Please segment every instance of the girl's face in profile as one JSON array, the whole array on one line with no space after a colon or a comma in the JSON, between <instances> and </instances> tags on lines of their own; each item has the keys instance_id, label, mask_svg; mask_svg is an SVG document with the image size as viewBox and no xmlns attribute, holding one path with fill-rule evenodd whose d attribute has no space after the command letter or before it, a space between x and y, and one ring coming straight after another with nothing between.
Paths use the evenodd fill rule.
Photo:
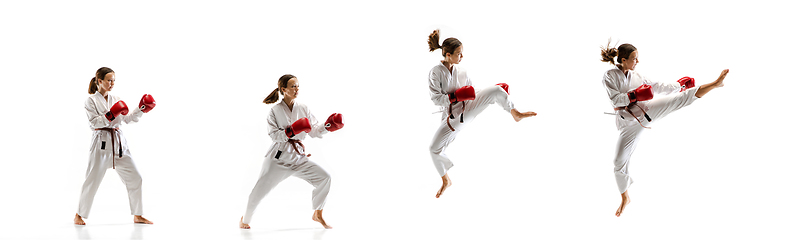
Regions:
<instances>
[{"instance_id":1,"label":"girl's face in profile","mask_svg":"<svg viewBox=\"0 0 800 240\"><path fill-rule=\"evenodd\" d=\"M293 99L297 97L299 92L299 81L295 78L291 78L287 83L287 87L280 89L282 90L284 94L284 98L288 98Z\"/></svg>"},{"instance_id":2,"label":"girl's face in profile","mask_svg":"<svg viewBox=\"0 0 800 240\"><path fill-rule=\"evenodd\" d=\"M114 72L110 72L105 75L103 79L97 79L98 85L98 89L103 92L108 92L112 90L114 86L115 78L115 74Z\"/></svg>"},{"instance_id":3,"label":"girl's face in profile","mask_svg":"<svg viewBox=\"0 0 800 240\"><path fill-rule=\"evenodd\" d=\"M452 54L450 53L446 53L445 60L445 62L447 62L451 64L458 64L463 58L463 45L458 47L457 47Z\"/></svg>"},{"instance_id":4,"label":"girl's face in profile","mask_svg":"<svg viewBox=\"0 0 800 240\"><path fill-rule=\"evenodd\" d=\"M638 57L638 49L637 51L633 51L628 58L623 58L621 62L622 65L624 70L634 70L636 66L639 62Z\"/></svg>"}]
</instances>

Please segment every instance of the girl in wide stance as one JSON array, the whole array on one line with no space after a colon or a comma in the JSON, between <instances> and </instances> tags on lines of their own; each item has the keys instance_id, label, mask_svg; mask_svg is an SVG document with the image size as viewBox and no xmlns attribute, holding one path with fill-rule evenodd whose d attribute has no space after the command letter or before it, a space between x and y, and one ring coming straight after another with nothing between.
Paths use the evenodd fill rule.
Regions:
<instances>
[{"instance_id":1,"label":"girl in wide stance","mask_svg":"<svg viewBox=\"0 0 800 240\"><path fill-rule=\"evenodd\" d=\"M335 131L343 127L342 115L338 113L332 114L325 123L320 125L305 105L296 101L299 93L299 82L295 76L287 74L279 78L278 86L263 102L269 104L277 102L279 94L284 96L282 101L270 109L268 120L270 138L274 141L265 157L260 177L250 195L245 214L240 220L239 227L245 229L250 229L249 224L256 207L269 191L282 181L290 176L294 176L305 180L314 186L312 194L312 206L314 210L312 220L319 222L326 229L333 228L325 222L322 216L323 207L330 189L331 181L329 174L317 164L309 160L310 154L307 154L302 141L307 135L316 138L320 138L326 133Z\"/></svg>"},{"instance_id":2,"label":"girl in wide stance","mask_svg":"<svg viewBox=\"0 0 800 240\"><path fill-rule=\"evenodd\" d=\"M133 161L124 136L119 128L123 122L128 124L137 122L142 115L155 108L155 101L151 95L145 94L140 101L139 107L129 111L127 105L117 97L109 94L115 84L115 74L113 70L105 66L96 71L95 77L90 81L89 94L91 94L85 103L85 109L89 122L89 126L93 131L92 144L90 150L89 163L86 174L86 178L82 188L78 210L74 218L74 224L85 225L84 218L88 218L96 192L106 172L109 167L116 170L127 189L131 211L135 223L153 224L142 216L142 197L141 193L142 179Z\"/></svg>"},{"instance_id":3,"label":"girl in wide stance","mask_svg":"<svg viewBox=\"0 0 800 240\"><path fill-rule=\"evenodd\" d=\"M428 81L431 100L443 111L441 124L434 136L430 146L430 153L434 164L443 182L441 187L436 195L437 199L452 184L446 172L454 165L443 152L462 129L465 124L470 122L487 107L491 104L496 103L509 113L517 123L524 118L538 115L534 112L519 112L509 98L509 86L503 82L476 92L465 70L456 65L462 60L464 48L461 42L455 38L447 38L439 45L439 29L429 35L428 43L430 52L441 48L444 59L430 70Z\"/></svg>"},{"instance_id":4,"label":"girl in wide stance","mask_svg":"<svg viewBox=\"0 0 800 240\"><path fill-rule=\"evenodd\" d=\"M673 83L655 82L634 71L639 61L637 48L630 44L623 44L616 48L609 46L602 49L602 61L613 64L616 56L616 66L604 73L603 82L617 116L616 123L617 127L620 132L616 148L616 156L614 160L614 171L618 188L622 198L622 202L615 214L618 218L630 202L630 198L627 190L633 181L629 174L628 165L631 156L639 141L642 132L652 121L656 121L679 109L691 104L697 99L702 97L713 89L723 86L723 81L729 71L724 69L716 81L695 88L694 78L684 77ZM653 93L666 94L666 96L653 100Z\"/></svg>"}]
</instances>

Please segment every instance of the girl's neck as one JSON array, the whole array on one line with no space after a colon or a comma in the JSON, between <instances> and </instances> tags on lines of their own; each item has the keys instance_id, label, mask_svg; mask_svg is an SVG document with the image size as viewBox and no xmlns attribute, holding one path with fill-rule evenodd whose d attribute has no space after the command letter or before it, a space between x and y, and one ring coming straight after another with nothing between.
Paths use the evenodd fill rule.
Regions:
<instances>
[{"instance_id":1,"label":"girl's neck","mask_svg":"<svg viewBox=\"0 0 800 240\"><path fill-rule=\"evenodd\" d=\"M295 98L288 98L284 97L283 100L283 101L289 108L291 110L293 109L294 99Z\"/></svg>"},{"instance_id":2,"label":"girl's neck","mask_svg":"<svg viewBox=\"0 0 800 240\"><path fill-rule=\"evenodd\" d=\"M624 75L627 76L629 69L627 69L621 65L617 65L618 69L622 70Z\"/></svg>"},{"instance_id":3,"label":"girl's neck","mask_svg":"<svg viewBox=\"0 0 800 240\"><path fill-rule=\"evenodd\" d=\"M454 64L452 64L446 61L443 60L441 61L444 66L451 72L449 73L452 73Z\"/></svg>"},{"instance_id":4,"label":"girl's neck","mask_svg":"<svg viewBox=\"0 0 800 240\"><path fill-rule=\"evenodd\" d=\"M105 91L101 89L98 89L98 91L107 101L108 97L108 91Z\"/></svg>"}]
</instances>

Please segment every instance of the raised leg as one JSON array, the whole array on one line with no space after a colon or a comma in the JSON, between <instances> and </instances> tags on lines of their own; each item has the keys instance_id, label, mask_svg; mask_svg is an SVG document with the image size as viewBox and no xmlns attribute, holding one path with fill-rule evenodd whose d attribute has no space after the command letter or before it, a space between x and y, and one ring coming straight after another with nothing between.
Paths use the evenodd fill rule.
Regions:
<instances>
[{"instance_id":1,"label":"raised leg","mask_svg":"<svg viewBox=\"0 0 800 240\"><path fill-rule=\"evenodd\" d=\"M716 88L724 86L723 80L724 80L726 76L729 71L730 70L726 69L722 71L722 72L718 78L718 79L711 83L705 84L700 86L697 91L695 95L696 97L701 98L702 97L710 91Z\"/></svg>"}]
</instances>

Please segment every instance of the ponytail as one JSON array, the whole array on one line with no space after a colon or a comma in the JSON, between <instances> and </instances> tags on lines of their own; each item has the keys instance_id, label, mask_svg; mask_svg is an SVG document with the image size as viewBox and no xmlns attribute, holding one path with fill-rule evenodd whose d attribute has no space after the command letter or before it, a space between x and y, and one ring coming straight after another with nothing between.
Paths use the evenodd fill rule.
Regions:
<instances>
[{"instance_id":1,"label":"ponytail","mask_svg":"<svg viewBox=\"0 0 800 240\"><path fill-rule=\"evenodd\" d=\"M614 65L614 57L618 56L618 52L615 47L611 47L610 43L611 39L609 39L609 41L606 47L601 47L601 61L603 62L607 62L613 65Z\"/></svg>"},{"instance_id":2,"label":"ponytail","mask_svg":"<svg viewBox=\"0 0 800 240\"><path fill-rule=\"evenodd\" d=\"M614 57L617 57L616 63L622 63L622 58L628 58L633 52L637 50L632 44L626 43L619 46L615 48L610 46L610 38L609 42L606 47L601 47L601 52L602 62L608 62L614 66Z\"/></svg>"},{"instance_id":3,"label":"ponytail","mask_svg":"<svg viewBox=\"0 0 800 240\"><path fill-rule=\"evenodd\" d=\"M90 81L90 85L88 91L89 94L94 94L98 89L96 79L96 77L93 77Z\"/></svg>"},{"instance_id":4,"label":"ponytail","mask_svg":"<svg viewBox=\"0 0 800 240\"><path fill-rule=\"evenodd\" d=\"M617 48L604 48L602 49L601 50L601 54L602 58L601 61L603 62L607 62L613 65L614 65L614 57L616 57L618 53L619 52L615 49Z\"/></svg>"},{"instance_id":5,"label":"ponytail","mask_svg":"<svg viewBox=\"0 0 800 240\"><path fill-rule=\"evenodd\" d=\"M279 98L279 92L282 96L282 93L279 88L277 88L271 92L263 101L263 103L267 104L271 104L277 102Z\"/></svg>"},{"instance_id":6,"label":"ponytail","mask_svg":"<svg viewBox=\"0 0 800 240\"><path fill-rule=\"evenodd\" d=\"M429 36L428 41L429 48L429 52L432 52L439 48L441 48L441 46L439 43L439 29L435 29Z\"/></svg>"},{"instance_id":7,"label":"ponytail","mask_svg":"<svg viewBox=\"0 0 800 240\"><path fill-rule=\"evenodd\" d=\"M446 57L446 53L454 54L455 50L463 44L457 39L452 37L445 39L441 45L438 43L440 34L439 33L439 29L436 29L430 34L428 39L429 51L432 52L440 47L442 50L442 55Z\"/></svg>"},{"instance_id":8,"label":"ponytail","mask_svg":"<svg viewBox=\"0 0 800 240\"><path fill-rule=\"evenodd\" d=\"M283 92L279 89L282 88L286 88L288 84L288 81L292 79L293 78L297 78L293 75L289 74L285 74L279 78L278 84L278 88L277 88L270 93L262 102L266 104L271 104L277 102L279 99L279 95L283 95Z\"/></svg>"}]
</instances>

